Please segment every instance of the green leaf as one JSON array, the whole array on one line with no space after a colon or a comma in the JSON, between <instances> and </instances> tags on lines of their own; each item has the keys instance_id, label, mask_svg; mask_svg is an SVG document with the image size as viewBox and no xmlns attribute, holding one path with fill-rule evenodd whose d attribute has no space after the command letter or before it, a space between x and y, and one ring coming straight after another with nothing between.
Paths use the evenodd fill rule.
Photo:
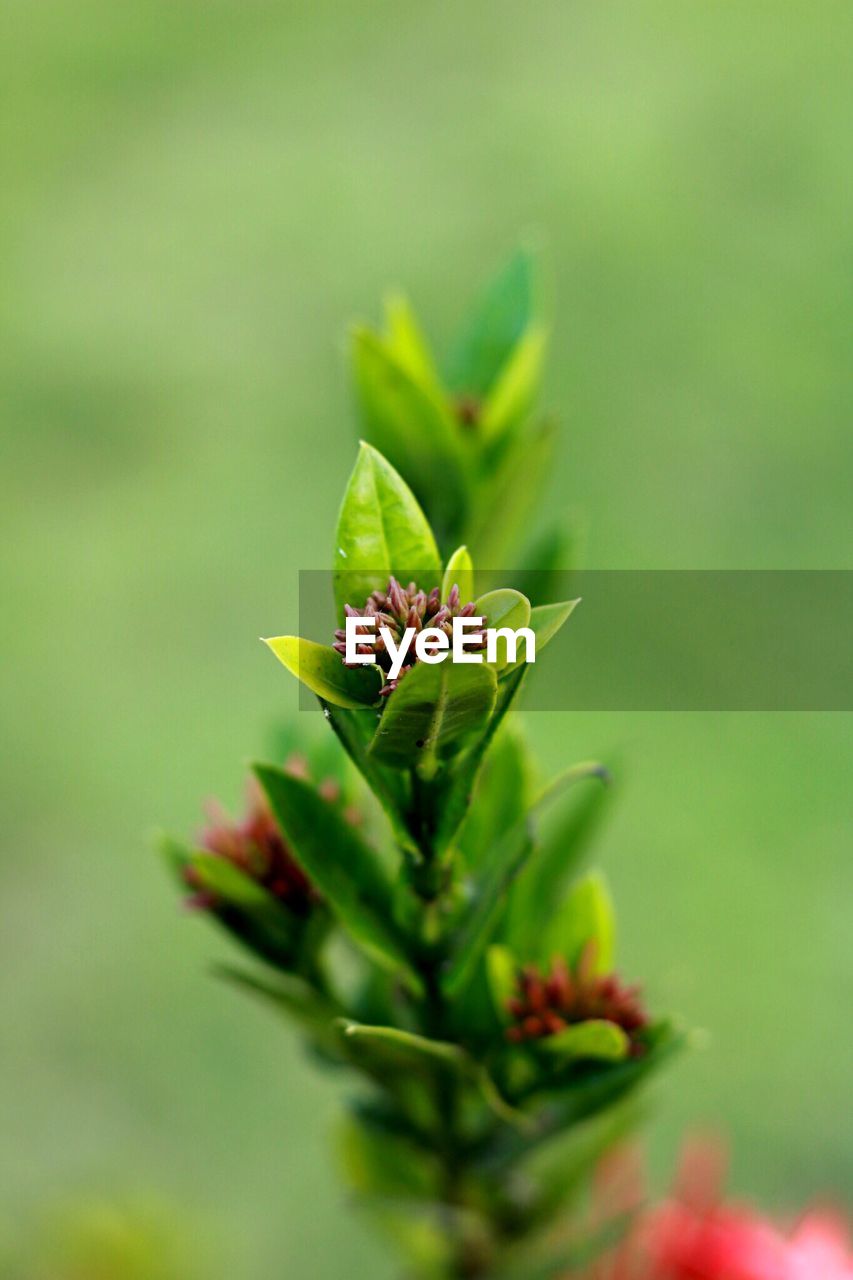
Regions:
<instances>
[{"instance_id":1,"label":"green leaf","mask_svg":"<svg viewBox=\"0 0 853 1280\"><path fill-rule=\"evenodd\" d=\"M534 608L561 600L565 601L575 584L575 572L580 534L577 528L569 530L551 523L526 544L518 560L518 566L513 579L515 583L529 598Z\"/></svg>"},{"instance_id":2,"label":"green leaf","mask_svg":"<svg viewBox=\"0 0 853 1280\"><path fill-rule=\"evenodd\" d=\"M349 1050L364 1067L373 1073L410 1072L431 1075L438 1069L448 1070L467 1079L477 1088L486 1104L503 1120L517 1127L529 1127L529 1119L509 1105L500 1093L485 1068L471 1057L464 1048L454 1043L436 1040L393 1027L369 1026L341 1019L339 1025Z\"/></svg>"},{"instance_id":3,"label":"green leaf","mask_svg":"<svg viewBox=\"0 0 853 1280\"><path fill-rule=\"evenodd\" d=\"M364 1116L351 1115L346 1118L341 1140L341 1155L347 1179L358 1194L373 1198L390 1196L420 1199L435 1199L439 1193L441 1169L437 1156L406 1136L369 1123Z\"/></svg>"},{"instance_id":4,"label":"green leaf","mask_svg":"<svg viewBox=\"0 0 853 1280\"><path fill-rule=\"evenodd\" d=\"M349 1045L354 1045L384 1068L396 1070L430 1071L436 1064L456 1070L463 1070L467 1056L464 1049L453 1043L435 1040L393 1027L377 1026L368 1026L341 1018L338 1024L341 1032Z\"/></svg>"},{"instance_id":5,"label":"green leaf","mask_svg":"<svg viewBox=\"0 0 853 1280\"><path fill-rule=\"evenodd\" d=\"M473 801L468 807L457 837L457 843L464 856L466 867L475 872L490 856L493 848L505 831L519 819L527 808L529 774L530 768L526 747L520 734L507 727L497 735L492 748L486 756L475 787Z\"/></svg>"},{"instance_id":6,"label":"green leaf","mask_svg":"<svg viewBox=\"0 0 853 1280\"><path fill-rule=\"evenodd\" d=\"M590 1059L606 1061L620 1061L627 1057L631 1044L626 1033L612 1021L594 1019L570 1026L554 1035L536 1042L536 1049L559 1061Z\"/></svg>"},{"instance_id":7,"label":"green leaf","mask_svg":"<svg viewBox=\"0 0 853 1280\"><path fill-rule=\"evenodd\" d=\"M454 584L458 587L460 600L463 605L474 599L474 571L472 559L467 547L462 545L451 556L447 563L442 581L441 600L446 602Z\"/></svg>"},{"instance_id":8,"label":"green leaf","mask_svg":"<svg viewBox=\"0 0 853 1280\"><path fill-rule=\"evenodd\" d=\"M306 782L272 766L259 764L254 766L254 772L262 786L294 856L351 937L377 963L393 972L398 971L416 991L423 985L409 963L405 948L392 923L391 908L391 887L375 854L351 825Z\"/></svg>"},{"instance_id":9,"label":"green leaf","mask_svg":"<svg viewBox=\"0 0 853 1280\"><path fill-rule=\"evenodd\" d=\"M489 629L505 628L515 631L528 626L531 616L531 608L529 600L518 591L508 588L503 588L486 593L477 600L475 606L475 616L484 616ZM499 636L496 647L497 659L494 665L499 671L508 665L507 639ZM519 642L517 651L519 655L526 654L527 649L526 641L523 637Z\"/></svg>"},{"instance_id":10,"label":"green leaf","mask_svg":"<svg viewBox=\"0 0 853 1280\"><path fill-rule=\"evenodd\" d=\"M190 891L185 874L189 868L193 874L193 889L209 892L214 897L211 907L202 914L216 923L248 950L276 967L289 968L298 961L302 948L308 944L313 922L293 915L267 890L227 860L206 850L191 847L170 837L161 837L159 846L185 893ZM324 921L318 916L315 922L318 931L324 929Z\"/></svg>"},{"instance_id":11,"label":"green leaf","mask_svg":"<svg viewBox=\"0 0 853 1280\"><path fill-rule=\"evenodd\" d=\"M613 971L615 956L615 915L611 898L604 877L599 873L590 873L575 883L540 933L540 945L535 958L543 963L556 953L564 957L571 967L576 966L589 944L594 944L591 961L593 972L604 974Z\"/></svg>"},{"instance_id":12,"label":"green leaf","mask_svg":"<svg viewBox=\"0 0 853 1280\"><path fill-rule=\"evenodd\" d=\"M377 716L374 712L354 711L332 706L321 700L325 716L343 747L379 802L391 825L397 844L409 856L417 861L421 854L406 825L405 818L410 806L410 789L408 778L396 770L387 768L374 759L368 749L376 728Z\"/></svg>"},{"instance_id":13,"label":"green leaf","mask_svg":"<svg viewBox=\"0 0 853 1280\"><path fill-rule=\"evenodd\" d=\"M545 327L533 324L522 335L500 372L484 403L480 423L483 439L495 439L512 430L526 415L534 403L540 384L548 336Z\"/></svg>"},{"instance_id":14,"label":"green leaf","mask_svg":"<svg viewBox=\"0 0 853 1280\"><path fill-rule=\"evenodd\" d=\"M402 293L390 293L385 300L386 344L389 351L414 382L433 395L443 399L441 384L431 352L408 299Z\"/></svg>"},{"instance_id":15,"label":"green leaf","mask_svg":"<svg viewBox=\"0 0 853 1280\"><path fill-rule=\"evenodd\" d=\"M625 1101L642 1084L684 1046L687 1040L683 1030L669 1021L661 1021L640 1031L636 1037L643 1047L642 1053L616 1062L590 1060L570 1063L568 1073L555 1072L551 1077L529 1078L510 1095L535 1108L538 1119L537 1127L525 1139L513 1134L496 1155L495 1165L498 1175L521 1170L522 1175L539 1159L537 1153L559 1140L561 1135L569 1136L578 1132L578 1126L594 1117L614 1117L613 1105Z\"/></svg>"},{"instance_id":16,"label":"green leaf","mask_svg":"<svg viewBox=\"0 0 853 1280\"><path fill-rule=\"evenodd\" d=\"M519 562L521 570L526 573L530 572L534 574L534 583L528 592L533 604L548 603L547 598L533 600L535 592L535 576L548 574L559 575L563 581L576 565L578 534L577 530L568 530L561 526L553 524L547 527L528 543L523 552Z\"/></svg>"},{"instance_id":17,"label":"green leaf","mask_svg":"<svg viewBox=\"0 0 853 1280\"><path fill-rule=\"evenodd\" d=\"M502 1032L506 1024L504 1016L496 1009L488 972L486 954L481 959L471 980L458 998L448 1004L448 1013L444 1028L446 1036L464 1044L472 1056L479 1059L490 1053L501 1040Z\"/></svg>"},{"instance_id":18,"label":"green leaf","mask_svg":"<svg viewBox=\"0 0 853 1280\"><path fill-rule=\"evenodd\" d=\"M369 752L377 761L399 768L420 767L424 773L434 770L437 760L447 757L462 740L486 724L494 708L496 696L496 678L493 670L485 664L461 665L446 660L436 665L419 663L407 673L389 699Z\"/></svg>"},{"instance_id":19,"label":"green leaf","mask_svg":"<svg viewBox=\"0 0 853 1280\"><path fill-rule=\"evenodd\" d=\"M599 764L593 762L573 767L557 780L557 787L573 786L565 803L560 805L553 821L543 831L537 856L524 878L513 886L509 915L509 938L520 955L536 955L541 939L539 912L541 902L561 902L612 799L609 772ZM573 785L588 779L590 784L582 787L576 796Z\"/></svg>"},{"instance_id":20,"label":"green leaf","mask_svg":"<svg viewBox=\"0 0 853 1280\"><path fill-rule=\"evenodd\" d=\"M442 978L443 989L449 998L454 998L462 992L473 975L485 949L492 936L509 887L526 862L534 847L531 825L526 814L503 837L493 850L491 859L485 864L476 885L470 906L454 932L453 944Z\"/></svg>"},{"instance_id":21,"label":"green leaf","mask_svg":"<svg viewBox=\"0 0 853 1280\"><path fill-rule=\"evenodd\" d=\"M261 885L242 872L228 860L216 854L200 850L191 852L189 863L199 887L232 905L251 910L257 908L263 909L271 907L280 910L271 894Z\"/></svg>"},{"instance_id":22,"label":"green leaf","mask_svg":"<svg viewBox=\"0 0 853 1280\"><path fill-rule=\"evenodd\" d=\"M412 370L412 348L407 349L404 365L379 337L365 330L356 330L353 335L353 362L360 416L365 437L400 474L424 506L429 508L443 526L452 527L457 524L467 502L466 461L457 427L443 392ZM429 567L429 563L405 559L401 567L416 570ZM377 568L375 563L361 563L356 567Z\"/></svg>"},{"instance_id":23,"label":"green leaf","mask_svg":"<svg viewBox=\"0 0 853 1280\"><path fill-rule=\"evenodd\" d=\"M474 886L472 897L466 913L456 927L452 946L441 984L449 997L455 997L465 988L493 934L513 882L525 866L534 849L533 817L563 795L567 787L587 775L587 771L601 766L581 765L568 769L544 789L529 811L510 828L494 848ZM550 900L546 895L531 903L528 928L535 933L541 926L542 903ZM513 947L519 954L525 954L512 937Z\"/></svg>"},{"instance_id":24,"label":"green leaf","mask_svg":"<svg viewBox=\"0 0 853 1280\"><path fill-rule=\"evenodd\" d=\"M535 259L530 249L520 248L488 286L460 338L451 363L449 382L455 390L482 398L490 391L534 315Z\"/></svg>"},{"instance_id":25,"label":"green leaf","mask_svg":"<svg viewBox=\"0 0 853 1280\"><path fill-rule=\"evenodd\" d=\"M529 523L532 509L538 501L544 484L552 468L552 458L556 429L555 423L549 419L532 425L520 433L514 433L502 453L500 463L485 483L477 504L477 519L473 519L467 541L478 564L496 566L501 565L508 550Z\"/></svg>"},{"instance_id":26,"label":"green leaf","mask_svg":"<svg viewBox=\"0 0 853 1280\"><path fill-rule=\"evenodd\" d=\"M440 558L431 529L411 490L387 460L372 446L363 442L343 500L338 521L334 561L336 574L336 597L340 615L347 600L363 603L373 590L385 588L392 574L404 582L414 577L426 592L439 585L441 577Z\"/></svg>"},{"instance_id":27,"label":"green leaf","mask_svg":"<svg viewBox=\"0 0 853 1280\"><path fill-rule=\"evenodd\" d=\"M331 647L295 636L280 636L264 641L285 667L313 692L326 701L336 706L353 709L365 708L377 702L382 685L382 673L376 663L352 668L345 666L339 653Z\"/></svg>"},{"instance_id":28,"label":"green leaf","mask_svg":"<svg viewBox=\"0 0 853 1280\"><path fill-rule=\"evenodd\" d=\"M529 624L534 631L536 638L536 649L537 657L559 631L571 615L576 607L581 602L579 598L574 600L536 606L531 609Z\"/></svg>"},{"instance_id":29,"label":"green leaf","mask_svg":"<svg viewBox=\"0 0 853 1280\"><path fill-rule=\"evenodd\" d=\"M495 944L488 947L486 954L486 968L489 986L495 1010L500 1021L505 1023L509 1021L507 1003L515 993L518 974L518 965L514 956L510 949L503 945Z\"/></svg>"},{"instance_id":30,"label":"green leaf","mask_svg":"<svg viewBox=\"0 0 853 1280\"><path fill-rule=\"evenodd\" d=\"M553 1132L565 1129L601 1112L632 1092L686 1042L684 1034L670 1022L663 1021L646 1028L637 1035L644 1046L643 1055L629 1057L617 1062L578 1064L572 1069L575 1074L570 1091L558 1086L556 1091L548 1085L544 1090L552 1106L547 1127Z\"/></svg>"},{"instance_id":31,"label":"green leaf","mask_svg":"<svg viewBox=\"0 0 853 1280\"><path fill-rule=\"evenodd\" d=\"M435 848L439 855L449 847L469 809L474 786L481 770L487 750L520 690L528 670L528 664L521 663L499 682L494 711L481 736L454 765L452 773L445 779L440 800L440 817L436 835Z\"/></svg>"}]
</instances>

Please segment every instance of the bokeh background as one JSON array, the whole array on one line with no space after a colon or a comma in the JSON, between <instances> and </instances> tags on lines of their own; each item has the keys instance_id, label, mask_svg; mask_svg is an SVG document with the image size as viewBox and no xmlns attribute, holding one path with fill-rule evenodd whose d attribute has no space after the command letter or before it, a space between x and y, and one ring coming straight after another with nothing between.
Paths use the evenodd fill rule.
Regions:
<instances>
[{"instance_id":1,"label":"bokeh background","mask_svg":"<svg viewBox=\"0 0 853 1280\"><path fill-rule=\"evenodd\" d=\"M193 829L206 794L238 801L244 760L263 749L276 719L296 713L296 692L256 640L292 624L299 567L325 567L335 509L353 457L353 422L343 355L346 320L374 314L387 284L407 286L441 349L477 287L531 225L548 240L556 327L547 391L566 424L549 503L586 530L584 560L589 567L849 568L853 466L849 345L853 323L852 10L849 4L668 2L312 3L5 0L2 21L0 373L3 385L2 619L3 659L0 1212L13 1236L43 1208L82 1200L169 1205L209 1280L391 1276L390 1263L339 1190L330 1151L339 1087L314 1073L288 1030L207 973L227 945L182 912L148 842L152 826ZM708 1048L679 1063L659 1089L651 1152L661 1180L685 1125L710 1124L732 1135L734 1188L786 1212L816 1193L853 1194L850 716L539 714L528 725L547 769L574 757L619 754L621 799L599 848L621 909L623 970L645 978L650 1002L709 1030Z\"/></svg>"}]
</instances>

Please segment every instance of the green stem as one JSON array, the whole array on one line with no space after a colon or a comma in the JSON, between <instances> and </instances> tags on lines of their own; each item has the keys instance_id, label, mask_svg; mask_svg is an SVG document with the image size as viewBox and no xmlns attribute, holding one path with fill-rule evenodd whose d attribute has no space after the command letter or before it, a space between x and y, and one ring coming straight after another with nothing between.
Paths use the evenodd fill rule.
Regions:
<instances>
[{"instance_id":1,"label":"green stem","mask_svg":"<svg viewBox=\"0 0 853 1280\"><path fill-rule=\"evenodd\" d=\"M412 830L416 833L424 860L412 885L421 902L421 936L423 949L418 963L425 990L424 1031L435 1040L455 1040L450 1018L450 1007L443 991L440 978L447 956L447 944L442 938L442 916L445 896L451 886L446 867L437 863L433 848L435 795L429 779L412 770ZM467 1157L459 1126L459 1081L447 1069L437 1066L433 1076L433 1097L438 1129L436 1147L441 1165L441 1198L446 1210L444 1223L449 1259L448 1280L473 1280L486 1274L485 1265L472 1256L469 1243L460 1232L457 1211L465 1208L464 1191Z\"/></svg>"}]
</instances>

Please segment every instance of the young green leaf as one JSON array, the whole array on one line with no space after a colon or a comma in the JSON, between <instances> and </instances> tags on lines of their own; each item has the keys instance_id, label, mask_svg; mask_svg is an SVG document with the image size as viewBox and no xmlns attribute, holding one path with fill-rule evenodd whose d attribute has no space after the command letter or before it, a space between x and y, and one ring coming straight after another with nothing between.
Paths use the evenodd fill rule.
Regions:
<instances>
[{"instance_id":1,"label":"young green leaf","mask_svg":"<svg viewBox=\"0 0 853 1280\"><path fill-rule=\"evenodd\" d=\"M308 940L309 922L294 916L266 889L226 859L205 850L193 847L169 837L162 837L158 845L186 891L200 892L210 895L207 915L250 952L277 967L289 968L295 963ZM323 930L325 922L318 920L318 927Z\"/></svg>"},{"instance_id":2,"label":"young green leaf","mask_svg":"<svg viewBox=\"0 0 853 1280\"><path fill-rule=\"evenodd\" d=\"M447 997L452 999L459 996L473 976L485 949L492 937L509 888L531 854L534 846L531 824L526 814L502 838L495 847L476 884L470 905L454 932L453 943L442 977L442 987Z\"/></svg>"},{"instance_id":3,"label":"young green leaf","mask_svg":"<svg viewBox=\"0 0 853 1280\"><path fill-rule=\"evenodd\" d=\"M536 649L537 655L541 652L559 631L571 615L580 602L579 598L573 600L536 606L531 611L529 625L533 630L536 637Z\"/></svg>"},{"instance_id":4,"label":"young green leaf","mask_svg":"<svg viewBox=\"0 0 853 1280\"><path fill-rule=\"evenodd\" d=\"M612 971L615 960L615 914L604 876L599 873L590 873L576 882L540 932L540 943L535 958L544 964L552 955L559 954L574 968L583 954L592 943L591 962L593 972L604 974Z\"/></svg>"},{"instance_id":5,"label":"young green leaf","mask_svg":"<svg viewBox=\"0 0 853 1280\"><path fill-rule=\"evenodd\" d=\"M577 565L579 530L567 529L551 523L537 534L525 547L519 561L521 572L533 574L533 579L526 591L534 605L548 603L547 593L536 591L548 586L546 575L559 575L562 582Z\"/></svg>"},{"instance_id":6,"label":"young green leaf","mask_svg":"<svg viewBox=\"0 0 853 1280\"><path fill-rule=\"evenodd\" d=\"M408 299L402 293L392 293L387 296L384 304L387 348L399 364L416 384L434 397L443 400L444 394L431 352Z\"/></svg>"},{"instance_id":7,"label":"young green leaf","mask_svg":"<svg viewBox=\"0 0 853 1280\"><path fill-rule=\"evenodd\" d=\"M491 750L487 754L476 784L473 798L457 836L457 846L462 851L467 869L474 872L490 857L491 851L502 835L527 809L530 766L526 746L520 734L507 727L497 735Z\"/></svg>"},{"instance_id":8,"label":"young green leaf","mask_svg":"<svg viewBox=\"0 0 853 1280\"><path fill-rule=\"evenodd\" d=\"M440 557L430 526L410 489L389 462L372 446L363 442L339 512L334 560L336 575L336 593L340 614L348 598L361 605L373 590L385 588L391 574L403 581L415 577L419 586L428 591L439 584L441 577Z\"/></svg>"},{"instance_id":9,"label":"young green leaf","mask_svg":"<svg viewBox=\"0 0 853 1280\"><path fill-rule=\"evenodd\" d=\"M486 969L491 996L498 1019L504 1023L509 1021L507 1003L515 993L518 969L517 961L509 948L498 943L488 947L486 954Z\"/></svg>"},{"instance_id":10,"label":"young green leaf","mask_svg":"<svg viewBox=\"0 0 853 1280\"><path fill-rule=\"evenodd\" d=\"M557 424L549 419L542 422L537 422L509 437L499 459L482 480L476 518L472 519L466 538L478 565L501 565L528 524L550 471Z\"/></svg>"},{"instance_id":11,"label":"young green leaf","mask_svg":"<svg viewBox=\"0 0 853 1280\"><path fill-rule=\"evenodd\" d=\"M550 1057L560 1062L581 1059L592 1059L606 1061L620 1061L627 1057L630 1047L629 1037L619 1026L610 1021L593 1019L570 1026L554 1035L546 1037L536 1043L537 1048Z\"/></svg>"},{"instance_id":12,"label":"young green leaf","mask_svg":"<svg viewBox=\"0 0 853 1280\"><path fill-rule=\"evenodd\" d=\"M600 765L591 763L571 768L557 780L558 789L569 784L585 783L576 796L573 784L566 800L543 832L537 856L525 876L514 885L508 915L508 936L519 954L536 954L541 937L537 905L544 901L559 902L563 898L612 799L609 773Z\"/></svg>"},{"instance_id":13,"label":"young green leaf","mask_svg":"<svg viewBox=\"0 0 853 1280\"><path fill-rule=\"evenodd\" d=\"M457 524L467 502L465 472L466 463L457 429L442 393L419 382L378 337L365 330L357 330L353 336L353 362L361 421L365 437L400 474L425 506L447 527ZM426 568L429 564L405 559L400 568L415 570ZM375 568L376 564L365 564L366 569Z\"/></svg>"},{"instance_id":14,"label":"young green leaf","mask_svg":"<svg viewBox=\"0 0 853 1280\"><path fill-rule=\"evenodd\" d=\"M479 303L474 310L457 346L449 372L450 385L458 392L484 398L493 386L520 339L533 319L535 304L535 257L529 249L521 247L487 287Z\"/></svg>"},{"instance_id":15,"label":"young green leaf","mask_svg":"<svg viewBox=\"0 0 853 1280\"><path fill-rule=\"evenodd\" d=\"M467 547L462 545L451 556L447 563L442 581L441 596L442 601L447 601L454 584L458 587L461 602L464 604L474 599L474 571L472 559Z\"/></svg>"},{"instance_id":16,"label":"young green leaf","mask_svg":"<svg viewBox=\"0 0 853 1280\"><path fill-rule=\"evenodd\" d=\"M293 854L352 939L376 962L391 971L399 971L414 989L420 989L421 982L409 963L405 948L394 928L391 917L391 887L383 869L373 851L350 824L307 782L273 766L257 764L254 770Z\"/></svg>"},{"instance_id":17,"label":"young green leaf","mask_svg":"<svg viewBox=\"0 0 853 1280\"><path fill-rule=\"evenodd\" d=\"M376 664L353 667L345 666L339 653L331 647L294 636L280 636L264 641L284 666L321 699L341 708L362 709L376 704L382 685L381 671Z\"/></svg>"},{"instance_id":18,"label":"young green leaf","mask_svg":"<svg viewBox=\"0 0 853 1280\"><path fill-rule=\"evenodd\" d=\"M537 606L531 609L527 626L533 631L535 639L535 653L537 659L572 614L580 599ZM527 644L519 644L517 660L504 666L500 673L500 681L506 681L516 670L527 662Z\"/></svg>"},{"instance_id":19,"label":"young green leaf","mask_svg":"<svg viewBox=\"0 0 853 1280\"><path fill-rule=\"evenodd\" d=\"M503 588L486 593L475 602L475 616L485 617L489 629L507 629L513 632L528 626L531 616L530 601L521 593L511 588ZM507 637L497 637L497 660L494 665L499 671L506 667L509 662ZM516 662L527 657L527 638L521 638L517 648Z\"/></svg>"},{"instance_id":20,"label":"young green leaf","mask_svg":"<svg viewBox=\"0 0 853 1280\"><path fill-rule=\"evenodd\" d=\"M414 1202L411 1198L385 1196L368 1199L361 1208L367 1209L376 1228L405 1260L407 1274L433 1280L450 1275L456 1269L460 1248L482 1250L484 1241L489 1241L489 1223L482 1212L446 1203L446 1199Z\"/></svg>"},{"instance_id":21,"label":"young green leaf","mask_svg":"<svg viewBox=\"0 0 853 1280\"><path fill-rule=\"evenodd\" d=\"M191 852L189 863L195 882L200 890L213 894L216 899L248 911L271 909L280 912L275 900L267 890L225 858L203 850Z\"/></svg>"},{"instance_id":22,"label":"young green leaf","mask_svg":"<svg viewBox=\"0 0 853 1280\"><path fill-rule=\"evenodd\" d=\"M573 1070L582 1074L573 1079L571 1090L554 1092L554 1082L543 1082L542 1091L546 1092L552 1107L547 1128L543 1128L543 1134L567 1129L613 1105L631 1093L685 1043L685 1035L669 1021L662 1021L644 1029L637 1035L643 1046L642 1054L614 1062L578 1064ZM529 1090L527 1096L534 1096L538 1089Z\"/></svg>"},{"instance_id":23,"label":"young green leaf","mask_svg":"<svg viewBox=\"0 0 853 1280\"><path fill-rule=\"evenodd\" d=\"M522 1155L516 1166L518 1176L534 1189L532 1201L526 1208L527 1217L533 1227L545 1223L557 1213L565 1215L593 1176L605 1152L617 1144L624 1147L629 1134L635 1130L643 1117L644 1109L635 1103L628 1103L602 1116L594 1118L537 1146L528 1155Z\"/></svg>"},{"instance_id":24,"label":"young green leaf","mask_svg":"<svg viewBox=\"0 0 853 1280\"><path fill-rule=\"evenodd\" d=\"M480 423L483 439L493 440L512 430L526 415L534 403L540 384L548 335L544 327L532 324L520 338L497 378L484 403Z\"/></svg>"},{"instance_id":25,"label":"young green leaf","mask_svg":"<svg viewBox=\"0 0 853 1280\"><path fill-rule=\"evenodd\" d=\"M445 758L465 739L487 724L497 697L495 672L485 664L458 665L445 661L437 665L418 664L409 671L390 696L370 749L370 754L379 762L398 768L420 767L426 774L434 770L438 760Z\"/></svg>"}]
</instances>

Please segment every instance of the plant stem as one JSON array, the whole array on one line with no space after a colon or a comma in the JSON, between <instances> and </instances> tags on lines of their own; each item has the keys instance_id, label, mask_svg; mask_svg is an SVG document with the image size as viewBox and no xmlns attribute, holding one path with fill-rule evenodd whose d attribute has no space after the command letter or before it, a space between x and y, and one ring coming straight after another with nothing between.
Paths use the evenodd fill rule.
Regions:
<instances>
[{"instance_id":1,"label":"plant stem","mask_svg":"<svg viewBox=\"0 0 853 1280\"><path fill-rule=\"evenodd\" d=\"M434 796L429 781L412 770L413 829L417 834L423 857L420 878L412 883L421 903L421 937L425 946L418 963L425 989L424 1032L439 1041L456 1039L449 1017L450 1008L441 986L441 974L447 958L447 943L442 937L441 915L449 885L446 868L437 865L432 845ZM438 1129L436 1148L441 1165L441 1198L444 1209L444 1229L448 1247L448 1280L471 1280L485 1275L485 1263L473 1256L470 1242L460 1230L458 1211L466 1209L463 1192L466 1157L458 1129L459 1083L452 1073L439 1066L433 1075L433 1096Z\"/></svg>"}]
</instances>

